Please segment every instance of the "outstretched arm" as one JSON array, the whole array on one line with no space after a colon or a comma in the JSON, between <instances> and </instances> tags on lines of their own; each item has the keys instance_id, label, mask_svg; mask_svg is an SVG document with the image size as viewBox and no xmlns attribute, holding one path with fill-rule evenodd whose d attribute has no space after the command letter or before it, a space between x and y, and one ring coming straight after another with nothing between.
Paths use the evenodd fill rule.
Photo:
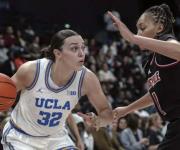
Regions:
<instances>
[{"instance_id":1,"label":"outstretched arm","mask_svg":"<svg viewBox=\"0 0 180 150\"><path fill-rule=\"evenodd\" d=\"M160 40L152 39L153 38L148 38L136 35L135 38L134 43L138 45L143 48L151 50L155 52L171 58L176 60L180 61L180 43L175 40L164 41Z\"/></svg>"},{"instance_id":2,"label":"outstretched arm","mask_svg":"<svg viewBox=\"0 0 180 150\"><path fill-rule=\"evenodd\" d=\"M124 23L115 16L110 12L108 12L109 15L113 21L115 25L119 30L119 31L122 36L122 37L128 41L138 45L139 47L143 49L147 49L152 51L177 60L180 61L180 44L179 42L175 40L163 41L154 39L141 36L136 35L131 32Z\"/></svg>"},{"instance_id":3,"label":"outstretched arm","mask_svg":"<svg viewBox=\"0 0 180 150\"><path fill-rule=\"evenodd\" d=\"M149 93L149 92L142 97L136 101L132 103L127 106L123 107L117 107L114 111L114 120L116 120L116 122L119 118L124 116L128 114L129 113L133 112L133 111L145 108L149 106L153 105L153 100L150 94Z\"/></svg>"}]
</instances>

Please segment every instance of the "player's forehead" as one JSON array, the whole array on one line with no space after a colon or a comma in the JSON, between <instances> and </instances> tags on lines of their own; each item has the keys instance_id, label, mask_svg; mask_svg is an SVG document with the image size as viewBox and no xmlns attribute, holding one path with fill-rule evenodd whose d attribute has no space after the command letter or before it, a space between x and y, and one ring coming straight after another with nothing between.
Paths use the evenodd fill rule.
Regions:
<instances>
[{"instance_id":1,"label":"player's forehead","mask_svg":"<svg viewBox=\"0 0 180 150\"><path fill-rule=\"evenodd\" d=\"M139 18L136 25L138 26L143 25L148 25L152 20L152 18L150 14L148 13L143 13Z\"/></svg>"},{"instance_id":2,"label":"player's forehead","mask_svg":"<svg viewBox=\"0 0 180 150\"><path fill-rule=\"evenodd\" d=\"M84 41L82 37L79 35L73 35L75 36L71 36L65 39L64 41L64 45L84 45Z\"/></svg>"}]
</instances>

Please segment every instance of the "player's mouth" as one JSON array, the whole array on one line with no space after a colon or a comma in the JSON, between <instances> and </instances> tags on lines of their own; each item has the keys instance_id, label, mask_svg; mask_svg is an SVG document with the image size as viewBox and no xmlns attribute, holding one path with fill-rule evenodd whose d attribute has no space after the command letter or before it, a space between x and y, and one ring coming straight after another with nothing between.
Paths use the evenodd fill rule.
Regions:
<instances>
[{"instance_id":1,"label":"player's mouth","mask_svg":"<svg viewBox=\"0 0 180 150\"><path fill-rule=\"evenodd\" d=\"M84 63L84 60L81 60L78 62L83 63Z\"/></svg>"}]
</instances>

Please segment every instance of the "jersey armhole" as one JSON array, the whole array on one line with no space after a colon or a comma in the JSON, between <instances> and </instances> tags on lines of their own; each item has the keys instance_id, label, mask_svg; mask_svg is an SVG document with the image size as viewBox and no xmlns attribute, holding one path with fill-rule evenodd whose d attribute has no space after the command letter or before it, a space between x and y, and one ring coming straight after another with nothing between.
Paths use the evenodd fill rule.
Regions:
<instances>
[{"instance_id":1,"label":"jersey armhole","mask_svg":"<svg viewBox=\"0 0 180 150\"><path fill-rule=\"evenodd\" d=\"M79 82L78 89L78 98L82 97L81 96L81 94L82 86L83 82L86 71L86 68L83 68L82 71Z\"/></svg>"},{"instance_id":2,"label":"jersey armhole","mask_svg":"<svg viewBox=\"0 0 180 150\"><path fill-rule=\"evenodd\" d=\"M37 62L36 66L36 70L35 75L33 81L30 85L26 87L27 90L31 90L36 84L39 76L40 70L40 59L38 59Z\"/></svg>"}]
</instances>

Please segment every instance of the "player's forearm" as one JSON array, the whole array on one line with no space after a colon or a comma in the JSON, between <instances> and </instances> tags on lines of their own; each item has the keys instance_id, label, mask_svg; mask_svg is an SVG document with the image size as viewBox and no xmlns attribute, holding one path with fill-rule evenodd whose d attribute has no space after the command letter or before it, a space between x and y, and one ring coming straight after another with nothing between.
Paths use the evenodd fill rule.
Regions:
<instances>
[{"instance_id":1,"label":"player's forearm","mask_svg":"<svg viewBox=\"0 0 180 150\"><path fill-rule=\"evenodd\" d=\"M127 106L128 113L133 112L133 111L145 108L154 104L152 98L148 92L147 94L146 94L142 97L136 101L132 103Z\"/></svg>"},{"instance_id":2,"label":"player's forearm","mask_svg":"<svg viewBox=\"0 0 180 150\"><path fill-rule=\"evenodd\" d=\"M180 44L177 42L163 41L150 38L140 36L136 35L135 34L134 43L145 49L148 49L160 54L164 55L171 58L179 61L180 59Z\"/></svg>"},{"instance_id":3,"label":"player's forearm","mask_svg":"<svg viewBox=\"0 0 180 150\"><path fill-rule=\"evenodd\" d=\"M81 139L76 123L75 125L75 121L73 125L72 124L73 128L72 126L74 134L77 140L77 141L81 140Z\"/></svg>"},{"instance_id":4,"label":"player's forearm","mask_svg":"<svg viewBox=\"0 0 180 150\"><path fill-rule=\"evenodd\" d=\"M70 127L73 133L77 140L80 140L81 138L76 124L72 115L73 114L70 114L67 120Z\"/></svg>"},{"instance_id":5,"label":"player's forearm","mask_svg":"<svg viewBox=\"0 0 180 150\"><path fill-rule=\"evenodd\" d=\"M105 109L100 112L99 111L98 118L99 127L106 127L108 125L112 123L113 117L112 110L109 108L107 108Z\"/></svg>"}]
</instances>

